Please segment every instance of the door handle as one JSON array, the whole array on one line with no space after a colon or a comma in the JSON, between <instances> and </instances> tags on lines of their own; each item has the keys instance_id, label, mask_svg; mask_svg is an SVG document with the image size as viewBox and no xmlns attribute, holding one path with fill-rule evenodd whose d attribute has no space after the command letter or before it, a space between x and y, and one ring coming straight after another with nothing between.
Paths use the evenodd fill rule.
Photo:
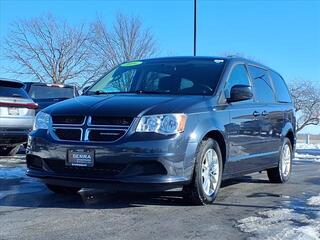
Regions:
<instances>
[{"instance_id":1,"label":"door handle","mask_svg":"<svg viewBox=\"0 0 320 240\"><path fill-rule=\"evenodd\" d=\"M253 116L257 117L261 115L260 114L258 111L254 111L253 114Z\"/></svg>"},{"instance_id":2,"label":"door handle","mask_svg":"<svg viewBox=\"0 0 320 240\"><path fill-rule=\"evenodd\" d=\"M269 114L267 111L263 111L262 114L262 116L268 116Z\"/></svg>"}]
</instances>

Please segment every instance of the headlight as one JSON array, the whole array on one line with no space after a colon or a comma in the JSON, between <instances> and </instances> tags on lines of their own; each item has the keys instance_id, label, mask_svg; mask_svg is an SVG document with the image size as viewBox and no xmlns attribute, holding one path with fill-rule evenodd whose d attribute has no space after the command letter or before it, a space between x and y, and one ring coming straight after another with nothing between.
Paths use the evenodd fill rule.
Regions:
<instances>
[{"instance_id":1,"label":"headlight","mask_svg":"<svg viewBox=\"0 0 320 240\"><path fill-rule=\"evenodd\" d=\"M136 132L153 132L167 135L172 134L180 133L184 131L186 121L187 117L185 114L163 114L161 115L154 115L144 116L141 118L139 123L136 129Z\"/></svg>"},{"instance_id":2,"label":"headlight","mask_svg":"<svg viewBox=\"0 0 320 240\"><path fill-rule=\"evenodd\" d=\"M40 111L36 116L34 123L33 130L42 129L49 129L50 125L51 127L52 120L51 122L51 117L50 115Z\"/></svg>"}]
</instances>

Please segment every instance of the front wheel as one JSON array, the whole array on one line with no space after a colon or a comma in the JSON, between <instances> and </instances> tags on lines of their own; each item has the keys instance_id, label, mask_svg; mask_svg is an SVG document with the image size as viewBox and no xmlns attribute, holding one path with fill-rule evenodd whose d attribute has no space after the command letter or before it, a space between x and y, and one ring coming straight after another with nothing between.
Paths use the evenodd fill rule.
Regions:
<instances>
[{"instance_id":1,"label":"front wheel","mask_svg":"<svg viewBox=\"0 0 320 240\"><path fill-rule=\"evenodd\" d=\"M285 137L280 153L280 157L279 162L277 167L270 169L267 170L267 174L270 182L273 183L284 183L288 181L291 173L292 164L293 152L291 143L289 139Z\"/></svg>"},{"instance_id":2,"label":"front wheel","mask_svg":"<svg viewBox=\"0 0 320 240\"><path fill-rule=\"evenodd\" d=\"M193 203L202 205L211 204L215 199L217 195L218 191L220 187L222 174L222 157L219 145L215 140L211 139L206 139L201 142L196 158L194 173L193 179L190 185L185 186L183 189L184 196L187 200L191 200Z\"/></svg>"},{"instance_id":3,"label":"front wheel","mask_svg":"<svg viewBox=\"0 0 320 240\"><path fill-rule=\"evenodd\" d=\"M78 191L82 188L68 187L60 186L48 184L46 184L47 188L51 191L58 194L66 194L71 195L69 194L74 194L78 193Z\"/></svg>"}]
</instances>

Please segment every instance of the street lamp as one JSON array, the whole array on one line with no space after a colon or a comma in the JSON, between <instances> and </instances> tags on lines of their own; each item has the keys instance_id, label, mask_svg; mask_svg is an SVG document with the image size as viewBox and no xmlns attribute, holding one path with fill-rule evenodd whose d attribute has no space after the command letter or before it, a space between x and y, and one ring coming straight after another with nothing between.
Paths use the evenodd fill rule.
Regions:
<instances>
[{"instance_id":1,"label":"street lamp","mask_svg":"<svg viewBox=\"0 0 320 240\"><path fill-rule=\"evenodd\" d=\"M197 23L197 0L194 0L194 42L193 51L193 55L196 56L196 43L197 37L196 39L197 35L196 37Z\"/></svg>"}]
</instances>

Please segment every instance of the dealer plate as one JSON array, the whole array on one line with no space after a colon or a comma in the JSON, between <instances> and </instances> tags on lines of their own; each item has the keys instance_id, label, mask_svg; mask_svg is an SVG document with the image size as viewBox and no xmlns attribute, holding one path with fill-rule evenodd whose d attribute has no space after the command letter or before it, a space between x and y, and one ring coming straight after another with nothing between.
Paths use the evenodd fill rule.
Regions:
<instances>
[{"instance_id":1,"label":"dealer plate","mask_svg":"<svg viewBox=\"0 0 320 240\"><path fill-rule=\"evenodd\" d=\"M66 164L68 166L72 166L89 167L93 167L94 165L94 161L95 153L93 149L70 149L69 151L68 149Z\"/></svg>"}]
</instances>

